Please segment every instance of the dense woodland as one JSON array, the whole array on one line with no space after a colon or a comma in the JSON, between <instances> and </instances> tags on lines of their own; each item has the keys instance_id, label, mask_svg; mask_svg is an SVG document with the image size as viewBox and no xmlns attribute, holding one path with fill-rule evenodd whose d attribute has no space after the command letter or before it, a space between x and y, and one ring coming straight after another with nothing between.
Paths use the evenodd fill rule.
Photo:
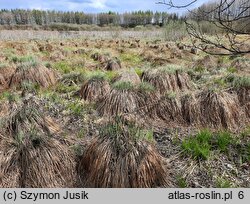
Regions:
<instances>
[{"instance_id":1,"label":"dense woodland","mask_svg":"<svg viewBox=\"0 0 250 204\"><path fill-rule=\"evenodd\" d=\"M76 24L81 25L85 24L90 25L97 25L101 26L110 25L119 25L125 27L134 27L140 25L149 25L147 24L161 25L165 24L170 20L178 20L179 18L177 14L169 14L165 12L140 11L120 14L112 12L95 14L89 14L82 12L70 12L52 11L30 10L20 10L22 9L6 10L4 9L0 11L0 24L3 25L47 25L64 23L69 24Z\"/></svg>"},{"instance_id":2,"label":"dense woodland","mask_svg":"<svg viewBox=\"0 0 250 204\"><path fill-rule=\"evenodd\" d=\"M77 12L50 11L14 9L10 10L4 9L0 10L0 25L15 28L25 26L35 27L38 26L50 29L68 28L61 25L92 25L105 26L109 25L116 26L128 27L132 28L137 26L154 25L162 26L170 22L178 20L182 21L186 18L198 21L210 21L219 16L216 7L218 6L218 2L211 2L202 5L198 8L191 11L182 16L175 13L159 12L146 11L126 12L121 14L112 12L95 14L91 13ZM234 0L232 5L230 5L230 9L224 9L219 15L225 15L231 17L240 16L244 13L244 16L250 16L250 9L248 9L250 5L250 0ZM250 26L249 18L242 18L239 24L242 24L244 29ZM225 3L224 7L229 5ZM248 22L242 22L243 20ZM73 27L69 29L75 28Z\"/></svg>"}]
</instances>

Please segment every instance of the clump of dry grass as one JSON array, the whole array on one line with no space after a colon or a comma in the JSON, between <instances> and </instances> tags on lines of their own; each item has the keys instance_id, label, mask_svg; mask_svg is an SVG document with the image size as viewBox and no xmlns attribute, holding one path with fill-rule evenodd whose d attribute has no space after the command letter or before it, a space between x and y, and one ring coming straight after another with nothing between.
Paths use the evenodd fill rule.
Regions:
<instances>
[{"instance_id":1,"label":"clump of dry grass","mask_svg":"<svg viewBox=\"0 0 250 204\"><path fill-rule=\"evenodd\" d=\"M182 119L181 105L177 95L173 92L168 92L170 93L166 93L165 97L160 100L159 101L155 107L156 113L158 117L165 121L169 123L172 122L180 123L183 122Z\"/></svg>"},{"instance_id":2,"label":"clump of dry grass","mask_svg":"<svg viewBox=\"0 0 250 204\"><path fill-rule=\"evenodd\" d=\"M4 81L7 85L9 82L9 81L15 70L12 66L5 64L0 64L0 81L1 81L3 82ZM0 87L1 86L1 82L0 83Z\"/></svg>"},{"instance_id":3,"label":"clump of dry grass","mask_svg":"<svg viewBox=\"0 0 250 204\"><path fill-rule=\"evenodd\" d=\"M95 73L95 74L90 76L82 86L80 91L79 93L81 98L87 101L94 102L98 101L102 98L107 94L108 94L110 90L110 86L108 81L106 80L105 75L104 73Z\"/></svg>"},{"instance_id":4,"label":"clump of dry grass","mask_svg":"<svg viewBox=\"0 0 250 204\"><path fill-rule=\"evenodd\" d=\"M187 74L177 67L170 66L168 67L164 67L156 69L150 69L145 71L142 76L142 80L149 83L155 87L157 91L158 91L162 94L163 94L168 91L172 91L176 92L181 90L181 91L185 90L190 89L190 87L189 78Z\"/></svg>"},{"instance_id":5,"label":"clump of dry grass","mask_svg":"<svg viewBox=\"0 0 250 204\"><path fill-rule=\"evenodd\" d=\"M78 170L81 180L83 186L105 188L142 188L161 187L165 187L169 185L168 177L169 177L164 166L164 162L163 157L159 154L151 141L152 139L152 135L133 126L131 124L125 125L120 122L111 123L102 128L99 136L94 137L94 138L87 147L78 165Z\"/></svg>"},{"instance_id":6,"label":"clump of dry grass","mask_svg":"<svg viewBox=\"0 0 250 204\"><path fill-rule=\"evenodd\" d=\"M142 113L147 117L149 117L145 119L158 119L156 108L155 108L158 104L161 99L160 95L156 92L155 87L154 87L150 84L146 82L143 82L139 84L137 88L137 92L141 95L140 96L145 103L146 105L143 107L141 107L141 113Z\"/></svg>"},{"instance_id":7,"label":"clump of dry grass","mask_svg":"<svg viewBox=\"0 0 250 204\"><path fill-rule=\"evenodd\" d=\"M244 76L242 77L236 77L233 81L233 85L236 90L240 104L241 106L245 107L245 111L247 116L250 117L250 77L248 76Z\"/></svg>"},{"instance_id":8,"label":"clump of dry grass","mask_svg":"<svg viewBox=\"0 0 250 204\"><path fill-rule=\"evenodd\" d=\"M38 62L36 61L28 61L30 62L25 62L20 64L17 68L15 72L12 76L10 80L9 85L11 87L16 87L20 88L23 81L24 82L25 81L34 83L39 85L42 87L48 87L55 84L56 82L56 77L55 73L51 70L47 68Z\"/></svg>"},{"instance_id":9,"label":"clump of dry grass","mask_svg":"<svg viewBox=\"0 0 250 204\"><path fill-rule=\"evenodd\" d=\"M188 94L190 93L183 95L181 98L181 108L182 116L185 122L187 122L189 125L197 123L199 120L199 110L197 102L197 100L194 94Z\"/></svg>"},{"instance_id":10,"label":"clump of dry grass","mask_svg":"<svg viewBox=\"0 0 250 204\"><path fill-rule=\"evenodd\" d=\"M219 127L231 129L238 127L241 121L244 117L241 113L238 100L237 101L237 97L232 94L226 93L228 92L221 91L205 90L207 91L203 91L198 95L197 100L198 105L199 103L200 117L201 123L205 126L210 126L214 128L221 128Z\"/></svg>"},{"instance_id":11,"label":"clump of dry grass","mask_svg":"<svg viewBox=\"0 0 250 204\"><path fill-rule=\"evenodd\" d=\"M121 74L113 80L116 80L114 81L126 82L130 82L135 85L140 84L141 81L140 78L135 71L136 70L131 69L126 71L121 72Z\"/></svg>"},{"instance_id":12,"label":"clump of dry grass","mask_svg":"<svg viewBox=\"0 0 250 204\"><path fill-rule=\"evenodd\" d=\"M0 74L0 92L4 90L6 88L7 84L3 76Z\"/></svg>"},{"instance_id":13,"label":"clump of dry grass","mask_svg":"<svg viewBox=\"0 0 250 204\"><path fill-rule=\"evenodd\" d=\"M112 59L108 60L108 61L105 67L105 70L110 71L120 70L121 68L121 64L120 59L119 61L116 57L116 59Z\"/></svg>"},{"instance_id":14,"label":"clump of dry grass","mask_svg":"<svg viewBox=\"0 0 250 204\"><path fill-rule=\"evenodd\" d=\"M33 98L27 98L24 102L11 110L11 114L7 117L1 131L4 136L2 134L0 137L0 187L4 188L8 187L17 188L31 188L72 187L74 179L73 175L74 165L73 158L66 145L64 140L56 137L54 133L58 131L58 126L50 119L43 115L39 105Z\"/></svg>"},{"instance_id":15,"label":"clump of dry grass","mask_svg":"<svg viewBox=\"0 0 250 204\"><path fill-rule=\"evenodd\" d=\"M111 90L107 95L103 97L98 105L97 109L101 116L111 116L124 114L129 113L133 113L139 109L141 107L146 105L145 102L140 96L131 82L116 82L113 86Z\"/></svg>"},{"instance_id":16,"label":"clump of dry grass","mask_svg":"<svg viewBox=\"0 0 250 204\"><path fill-rule=\"evenodd\" d=\"M204 58L200 59L195 62L193 67L196 68L203 68L208 70L212 70L217 68L218 66L218 62L216 58L210 55L206 55Z\"/></svg>"},{"instance_id":17,"label":"clump of dry grass","mask_svg":"<svg viewBox=\"0 0 250 204\"><path fill-rule=\"evenodd\" d=\"M145 50L139 55L144 58L144 60L149 62L153 64L151 65L157 66L161 66L166 64L170 62L170 61L167 57L167 56L160 54L155 52L150 49L146 50Z\"/></svg>"},{"instance_id":18,"label":"clump of dry grass","mask_svg":"<svg viewBox=\"0 0 250 204\"><path fill-rule=\"evenodd\" d=\"M0 107L0 117L2 117L8 114L8 108L9 108L6 102L1 102Z\"/></svg>"},{"instance_id":19,"label":"clump of dry grass","mask_svg":"<svg viewBox=\"0 0 250 204\"><path fill-rule=\"evenodd\" d=\"M101 63L104 63L108 61L109 60L109 56L107 55L102 54L98 53L95 53L91 55L91 57L92 59Z\"/></svg>"}]
</instances>

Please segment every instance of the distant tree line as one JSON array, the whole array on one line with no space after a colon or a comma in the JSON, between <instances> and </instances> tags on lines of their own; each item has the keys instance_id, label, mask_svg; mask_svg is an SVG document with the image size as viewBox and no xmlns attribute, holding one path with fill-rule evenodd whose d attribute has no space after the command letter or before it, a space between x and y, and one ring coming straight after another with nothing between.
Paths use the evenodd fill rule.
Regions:
<instances>
[{"instance_id":1,"label":"distant tree line","mask_svg":"<svg viewBox=\"0 0 250 204\"><path fill-rule=\"evenodd\" d=\"M85 25L83 24L92 25L97 25L101 26L110 25L127 27L144 26L149 24L162 26L163 25L170 21L177 20L182 20L177 14L171 14L164 12L140 11L133 12L129 12L121 14L112 12L105 13L93 14L81 12L70 12L54 11L32 10L15 9L11 10L2 9L0 12L0 25L7 25L11 26L16 25L29 25L33 26L36 25L41 26L54 24L59 23L68 24L72 24Z\"/></svg>"}]
</instances>

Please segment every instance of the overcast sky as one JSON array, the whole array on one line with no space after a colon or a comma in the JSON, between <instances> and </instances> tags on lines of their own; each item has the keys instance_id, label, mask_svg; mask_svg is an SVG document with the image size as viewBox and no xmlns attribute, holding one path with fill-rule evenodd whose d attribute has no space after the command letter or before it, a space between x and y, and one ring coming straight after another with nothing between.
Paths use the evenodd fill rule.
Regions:
<instances>
[{"instance_id":1,"label":"overcast sky","mask_svg":"<svg viewBox=\"0 0 250 204\"><path fill-rule=\"evenodd\" d=\"M100 12L105 12L109 11L120 12L120 13L128 11L143 10L163 11L172 12L177 12L173 9L169 10L167 6L155 4L160 0L0 0L0 9L12 9L16 8L29 9L55 10L66 11L79 11L95 13ZM184 4L193 0L172 0L177 4ZM199 0L190 8L196 7L209 0ZM178 10L178 12L182 12L185 10Z\"/></svg>"}]
</instances>

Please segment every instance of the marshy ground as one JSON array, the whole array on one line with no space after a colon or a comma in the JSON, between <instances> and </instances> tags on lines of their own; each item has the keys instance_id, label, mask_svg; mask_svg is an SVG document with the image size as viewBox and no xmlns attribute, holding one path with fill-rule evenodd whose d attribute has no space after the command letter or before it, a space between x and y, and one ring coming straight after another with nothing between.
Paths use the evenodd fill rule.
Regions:
<instances>
[{"instance_id":1,"label":"marshy ground","mask_svg":"<svg viewBox=\"0 0 250 204\"><path fill-rule=\"evenodd\" d=\"M208 55L184 44L185 40L175 42L146 38L142 40L137 36L110 39L110 36L97 39L93 37L84 38L50 39L1 40L0 45L0 163L0 187L7 187L168 187L250 187L250 56L239 57L217 56Z\"/></svg>"}]
</instances>

